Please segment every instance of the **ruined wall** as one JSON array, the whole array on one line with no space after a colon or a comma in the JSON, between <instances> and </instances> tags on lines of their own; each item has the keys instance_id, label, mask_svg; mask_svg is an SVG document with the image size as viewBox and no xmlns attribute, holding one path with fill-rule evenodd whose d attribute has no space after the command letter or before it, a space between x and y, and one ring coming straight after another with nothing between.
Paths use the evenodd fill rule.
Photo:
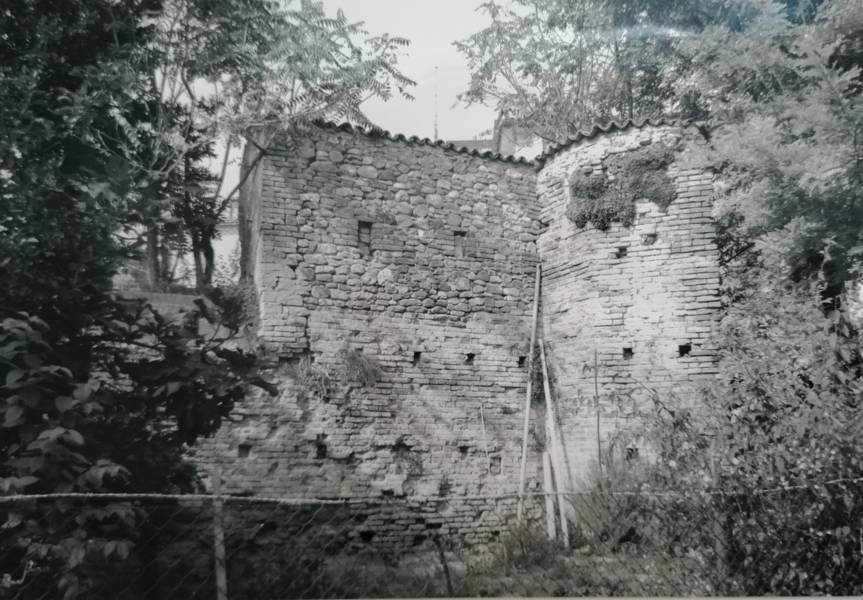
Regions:
<instances>
[{"instance_id":1,"label":"ruined wall","mask_svg":"<svg viewBox=\"0 0 863 600\"><path fill-rule=\"evenodd\" d=\"M231 422L198 450L199 460L208 466L221 465L226 492L277 496L356 497L407 496L442 497L510 492L516 490L521 440L521 411L525 393L538 226L534 168L527 163L483 157L417 141L367 135L333 128L312 129L295 147L286 142L264 159L243 194L247 251L258 257L243 264L258 290L259 336L271 354L283 358L275 377L282 387L278 399L258 395L237 408ZM367 384L343 375L344 366L358 362L379 366L379 380ZM307 393L309 380L330 379L326 394ZM529 469L531 490L537 486L533 458Z\"/></svg>"},{"instance_id":2,"label":"ruined wall","mask_svg":"<svg viewBox=\"0 0 863 600\"><path fill-rule=\"evenodd\" d=\"M711 171L701 168L683 170L679 164L694 146L703 142L695 129L666 125L628 128L583 139L556 151L544 164L537 178L543 231L537 242L543 266L542 323L550 360L568 462L576 483L587 478L597 455L593 360L596 351L600 422L603 438L626 424L634 409L649 404L650 391L656 391L664 402L697 402L696 389L716 372L715 353L709 342L718 314L718 257L711 214L713 187ZM580 229L565 214L572 197L570 184L578 177L601 175L614 155L633 152L661 143L675 151L674 161L668 168L675 199L664 209L645 199L637 200L633 226L614 223L604 232L589 223Z\"/></svg>"},{"instance_id":3,"label":"ruined wall","mask_svg":"<svg viewBox=\"0 0 863 600\"><path fill-rule=\"evenodd\" d=\"M425 538L427 528L492 540L500 530L489 515L512 514L514 500L487 501L477 497L517 491L534 271L542 260L541 332L545 339L568 465L577 484L583 484L596 458L593 355L596 359L602 438L631 422L633 411L655 393L668 402L697 402L696 389L716 372L715 351L709 341L718 317L718 260L711 217L713 186L710 170L682 165L701 137L694 129L669 125L629 126L581 137L546 154L538 167L416 140L367 134L336 127L315 128L293 143L286 140L261 161L243 189L244 275L257 291L258 335L270 355L282 359L271 376L282 388L277 399L257 394L241 405L218 434L195 450L205 468L220 467L226 492L285 497L409 498L419 503L375 526L375 542L394 548ZM668 206L639 198L631 224L614 223L605 231L589 223L579 228L567 214L574 179L588 175L626 175L610 168L643 149L668 147ZM543 430L531 427L527 489L539 490L538 458ZM421 516L438 502L465 496L473 498L437 511L434 521ZM360 524L356 534L363 541L373 530Z\"/></svg>"}]
</instances>

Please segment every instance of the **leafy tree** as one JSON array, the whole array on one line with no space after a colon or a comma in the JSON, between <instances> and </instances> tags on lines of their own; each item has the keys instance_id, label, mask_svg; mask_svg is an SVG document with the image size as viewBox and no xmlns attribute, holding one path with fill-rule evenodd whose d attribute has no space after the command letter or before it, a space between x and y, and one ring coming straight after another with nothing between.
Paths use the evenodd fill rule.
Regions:
<instances>
[{"instance_id":1,"label":"leafy tree","mask_svg":"<svg viewBox=\"0 0 863 600\"><path fill-rule=\"evenodd\" d=\"M124 156L133 161L142 145L148 150L136 163L137 177L154 182L175 178L181 185L170 195L158 186L151 188L151 208L160 201L179 218L190 241L198 289L212 284L214 258L212 243L218 223L243 182L226 189L226 176L231 150L243 143L260 147L256 160L261 160L275 132L296 129L317 119L346 119L362 125L371 125L359 107L369 97L389 98L396 91L408 97L407 88L413 83L394 67L398 50L408 43L402 38L368 35L359 23L350 23L340 10L335 18L327 17L320 2L305 0L277 3L260 0L166 0L162 12L153 20L154 40L136 68L149 74L140 80L137 94L148 99L148 111L131 133ZM223 159L217 173L209 176L201 161L212 156L215 145L223 146ZM151 239L147 247L151 273L157 272L158 233L148 224Z\"/></svg>"},{"instance_id":2,"label":"leafy tree","mask_svg":"<svg viewBox=\"0 0 863 600\"><path fill-rule=\"evenodd\" d=\"M861 165L860 140L863 110L859 101L862 57L856 40L863 25L863 15L856 3L839 0L823 4L809 23L794 25L780 9L762 19L750 32L736 33L718 28L706 31L698 48L692 41L685 49L698 71L712 112L721 118L713 133L713 150L707 158L722 169L722 178L727 189L718 202L716 213L731 252L726 257L729 268L725 282L730 287L745 287L767 235L782 230L789 278L804 283L820 272L825 275L824 298L836 298L856 276L862 239L858 224L863 216L863 199L860 195Z\"/></svg>"},{"instance_id":3,"label":"leafy tree","mask_svg":"<svg viewBox=\"0 0 863 600\"><path fill-rule=\"evenodd\" d=\"M703 97L714 89L701 78L700 68L706 64L693 55L693 49L707 42L706 32L722 30L733 36L767 40L779 28L813 21L823 10L824 0L743 0L707 0L695 3L675 0L576 0L517 0L506 4L491 0L480 5L492 21L487 27L454 45L466 56L472 75L469 87L460 97L467 103L489 103L546 139L555 142L592 123L621 119L669 116L701 120L711 117L712 106ZM751 72L753 65L737 59L721 64ZM725 59L732 59L726 46Z\"/></svg>"},{"instance_id":4,"label":"leafy tree","mask_svg":"<svg viewBox=\"0 0 863 600\"><path fill-rule=\"evenodd\" d=\"M294 37L281 37L290 23L274 18L275 4L192 1L182 5L207 21L181 20L174 3L151 0L70 0L62 2L20 0L0 14L0 223L0 438L0 488L3 494L93 492L182 492L197 489L196 471L182 459L189 444L214 431L251 384L276 392L255 374L258 361L231 341L240 326L236 297L216 294L217 306L199 301L199 308L180 321L166 318L145 303L114 295L110 282L118 267L136 254L133 239L143 227L155 228L161 237L178 222L207 238L194 202L203 197L215 207L220 194L204 190L201 162L219 134L249 132L256 126L295 125L333 111L356 119L362 89L386 94L386 73L394 57L390 40L373 41L374 59L357 50L338 57L331 53L348 47L345 19L325 20L319 4L304 2L295 10ZM0 505L0 570L18 583L11 593L24 597L63 597L111 595L108 563L133 556L143 514L130 502L92 502L85 511L60 500L45 503L17 501ZM296 69L294 91L304 90L304 98L277 111L276 90L263 89L285 81L245 67L252 58L259 69ZM197 30L197 55L164 57L167 22L173 35ZM213 97L198 102L188 74L212 79ZM267 34L268 60L259 60L255 38ZM328 35L335 30L346 36L334 43ZM154 55L168 66L157 69Z\"/></svg>"},{"instance_id":5,"label":"leafy tree","mask_svg":"<svg viewBox=\"0 0 863 600\"><path fill-rule=\"evenodd\" d=\"M455 45L466 57L472 72L470 86L461 98L467 102L495 103L499 111L508 114L547 140L558 140L593 122L670 115L697 118L705 117L698 89L679 90L674 83L691 72L687 56L679 52L678 46L682 40L697 36L709 26L722 23L740 29L769 2L737 3L715 0L696 3L673 0L639 0L635 2L612 0L517 0L505 6L492 0L481 5L492 21L489 26Z\"/></svg>"},{"instance_id":6,"label":"leafy tree","mask_svg":"<svg viewBox=\"0 0 863 600\"><path fill-rule=\"evenodd\" d=\"M722 291L726 306L719 332L719 375L705 390L697 408L689 408L658 397L658 417L648 434L660 458L646 476L655 488L693 490L692 497L673 507L673 517L661 521L669 506L651 505L643 512L671 541L719 561L718 580L729 594L859 594L863 586L859 540L853 533L860 521L861 476L859 430L863 422L863 359L858 332L844 305L848 293L856 293L861 251L860 139L861 127L859 31L863 31L863 11L856 1L809 3L801 13L779 3L757 3L742 27L717 23L675 44L691 74L673 83L675 96L696 92L710 118L706 132L712 144L694 160L716 165L719 191L716 208L723 262ZM713 494L699 498L696 490Z\"/></svg>"}]
</instances>

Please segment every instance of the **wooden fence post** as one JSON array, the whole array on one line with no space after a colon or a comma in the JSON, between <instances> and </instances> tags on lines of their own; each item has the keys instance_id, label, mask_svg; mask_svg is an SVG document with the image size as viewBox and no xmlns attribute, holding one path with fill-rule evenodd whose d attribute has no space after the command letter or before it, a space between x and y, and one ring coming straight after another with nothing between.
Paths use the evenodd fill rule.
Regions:
<instances>
[{"instance_id":1,"label":"wooden fence post","mask_svg":"<svg viewBox=\"0 0 863 600\"><path fill-rule=\"evenodd\" d=\"M226 560L223 517L223 502L221 498L221 471L218 466L212 471L213 485L213 519L214 541L214 564L216 579L216 600L228 600L226 568Z\"/></svg>"}]
</instances>

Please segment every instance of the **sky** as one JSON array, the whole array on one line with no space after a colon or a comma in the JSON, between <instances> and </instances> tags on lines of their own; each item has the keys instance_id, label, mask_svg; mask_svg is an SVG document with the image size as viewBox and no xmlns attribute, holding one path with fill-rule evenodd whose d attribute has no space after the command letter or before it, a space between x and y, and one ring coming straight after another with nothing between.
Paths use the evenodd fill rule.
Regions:
<instances>
[{"instance_id":1,"label":"sky","mask_svg":"<svg viewBox=\"0 0 863 600\"><path fill-rule=\"evenodd\" d=\"M486 130L491 130L496 114L492 108L475 105L469 108L457 101L457 95L466 89L469 81L469 73L466 60L451 43L466 38L486 26L489 20L485 12L475 10L481 4L480 0L323 0L325 11L333 16L340 7L350 21L363 21L365 29L372 34L388 34L409 39L411 43L399 61L401 72L418 83L410 92L416 100L410 101L395 97L387 102L373 100L364 105L367 116L379 126L392 132L432 138L434 133L435 79L438 91L438 138L443 139L473 139Z\"/></svg>"},{"instance_id":2,"label":"sky","mask_svg":"<svg viewBox=\"0 0 863 600\"><path fill-rule=\"evenodd\" d=\"M387 101L372 99L363 105L363 109L372 122L386 130L411 136L434 138L435 90L437 81L438 139L457 140L488 138L496 116L494 109L479 105L467 107L456 96L468 87L469 72L466 60L452 44L484 28L490 21L485 13L476 10L482 0L322 0L327 14L334 16L340 7L350 22L363 21L365 30L374 36L386 33L411 40L399 60L399 70L418 84L408 91L416 98L410 101L397 96ZM238 184L241 149L233 147L223 189L226 194ZM210 168L218 171L225 148L217 147L218 156L211 161Z\"/></svg>"}]
</instances>

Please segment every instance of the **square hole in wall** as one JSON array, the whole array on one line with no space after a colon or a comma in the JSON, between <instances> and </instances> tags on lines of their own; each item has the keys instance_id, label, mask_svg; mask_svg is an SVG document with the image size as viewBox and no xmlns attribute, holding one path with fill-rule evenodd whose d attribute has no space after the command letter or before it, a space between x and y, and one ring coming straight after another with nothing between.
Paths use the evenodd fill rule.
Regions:
<instances>
[{"instance_id":1,"label":"square hole in wall","mask_svg":"<svg viewBox=\"0 0 863 600\"><path fill-rule=\"evenodd\" d=\"M245 458L249 457L251 449L251 444L239 444L238 449L238 458Z\"/></svg>"},{"instance_id":2,"label":"square hole in wall","mask_svg":"<svg viewBox=\"0 0 863 600\"><path fill-rule=\"evenodd\" d=\"M524 367L526 364L527 357L525 356L520 356L518 357L518 361L517 363L519 367Z\"/></svg>"},{"instance_id":3,"label":"square hole in wall","mask_svg":"<svg viewBox=\"0 0 863 600\"><path fill-rule=\"evenodd\" d=\"M678 346L678 353L679 357L688 356L691 352L693 346L689 343L685 343L687 344L682 344Z\"/></svg>"},{"instance_id":4,"label":"square hole in wall","mask_svg":"<svg viewBox=\"0 0 863 600\"><path fill-rule=\"evenodd\" d=\"M358 221L358 229L357 233L358 237L358 248L361 255L365 257L371 255L371 237L372 223L367 221Z\"/></svg>"},{"instance_id":5,"label":"square hole in wall","mask_svg":"<svg viewBox=\"0 0 863 600\"><path fill-rule=\"evenodd\" d=\"M466 231L457 230L453 232L454 238L454 252L456 258L464 258L464 249L465 243L464 243L467 233Z\"/></svg>"},{"instance_id":6,"label":"square hole in wall","mask_svg":"<svg viewBox=\"0 0 863 600\"><path fill-rule=\"evenodd\" d=\"M474 364L475 358L475 353L467 353L465 356L465 364L471 365Z\"/></svg>"},{"instance_id":7,"label":"square hole in wall","mask_svg":"<svg viewBox=\"0 0 863 600\"><path fill-rule=\"evenodd\" d=\"M413 354L412 361L412 365L414 366L418 365L421 359L422 353L419 351L414 351Z\"/></svg>"},{"instance_id":8,"label":"square hole in wall","mask_svg":"<svg viewBox=\"0 0 863 600\"><path fill-rule=\"evenodd\" d=\"M622 350L622 355L625 360L629 360L633 358L634 354L633 348L629 347L624 347Z\"/></svg>"},{"instance_id":9,"label":"square hole in wall","mask_svg":"<svg viewBox=\"0 0 863 600\"><path fill-rule=\"evenodd\" d=\"M616 249L615 257L619 259L626 257L628 254L628 248L625 246L621 246Z\"/></svg>"},{"instance_id":10,"label":"square hole in wall","mask_svg":"<svg viewBox=\"0 0 863 600\"><path fill-rule=\"evenodd\" d=\"M327 457L327 451L328 449L326 444L320 441L316 443L316 452L315 457L318 459L323 459Z\"/></svg>"},{"instance_id":11,"label":"square hole in wall","mask_svg":"<svg viewBox=\"0 0 863 600\"><path fill-rule=\"evenodd\" d=\"M652 245L657 242L658 237L656 233L647 233L642 236L642 245Z\"/></svg>"}]
</instances>

